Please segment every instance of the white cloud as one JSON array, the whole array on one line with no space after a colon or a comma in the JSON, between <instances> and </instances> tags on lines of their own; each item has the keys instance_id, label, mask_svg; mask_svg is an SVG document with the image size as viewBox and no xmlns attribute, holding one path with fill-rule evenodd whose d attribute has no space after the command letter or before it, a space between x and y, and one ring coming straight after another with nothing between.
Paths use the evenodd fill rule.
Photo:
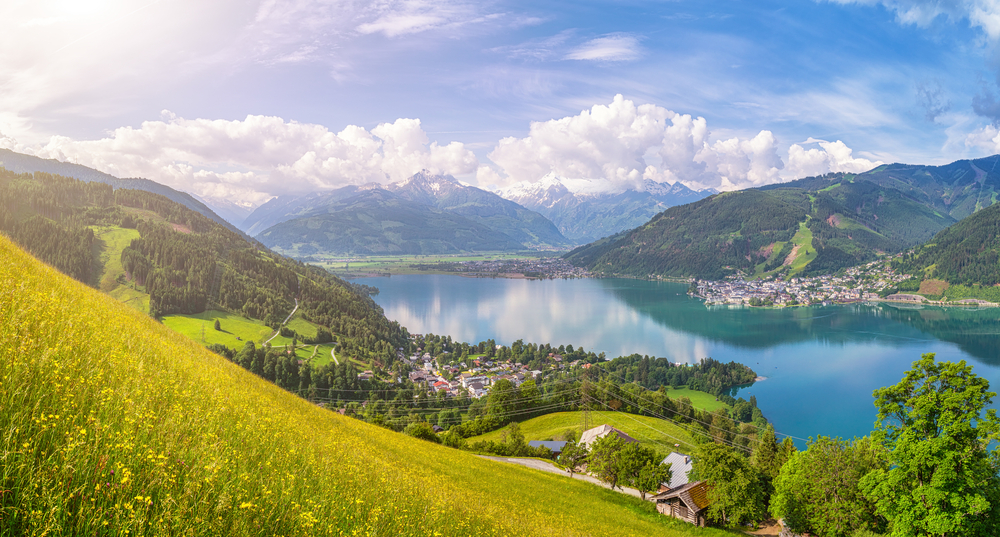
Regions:
<instances>
[{"instance_id":1,"label":"white cloud","mask_svg":"<svg viewBox=\"0 0 1000 537\"><path fill-rule=\"evenodd\" d=\"M146 121L139 128L125 127L117 129L107 138L81 141L59 136L53 137L44 145L16 149L43 157L78 163L121 177L145 177L208 199L226 199L258 204L273 196L327 190L347 185L401 180L423 169L436 173L455 174L473 173L479 163L473 153L457 142L442 146L430 142L417 119L399 119L393 123L383 123L370 131L351 125L336 134L322 125L287 122L280 117L248 116L243 120L183 119L164 110L164 121ZM3 137L0 146L14 144L13 140Z\"/></svg>"},{"instance_id":2,"label":"white cloud","mask_svg":"<svg viewBox=\"0 0 1000 537\"><path fill-rule=\"evenodd\" d=\"M645 179L671 183L679 181L696 188L736 189L776 182L783 164L777 153L777 141L770 131L762 131L751 139L734 138L711 142L706 120L676 113L665 108L649 104L638 106L618 94L610 105L597 105L574 116L531 124L528 138L503 138L488 156L507 176L505 183L536 182L550 173L572 180L604 181L618 189L639 187ZM658 164L647 163L646 156L660 159Z\"/></svg>"},{"instance_id":3,"label":"white cloud","mask_svg":"<svg viewBox=\"0 0 1000 537\"><path fill-rule=\"evenodd\" d=\"M569 52L565 58L572 60L625 61L637 59L641 53L638 39L633 36L622 34L613 34L591 40Z\"/></svg>"},{"instance_id":4,"label":"white cloud","mask_svg":"<svg viewBox=\"0 0 1000 537\"><path fill-rule=\"evenodd\" d=\"M954 20L967 19L972 27L980 28L993 40L1000 38L1000 3L996 0L838 0L831 0L836 3L845 4L873 5L880 4L896 14L898 21L903 24L912 24L922 27L930 25L932 21L941 16Z\"/></svg>"},{"instance_id":5,"label":"white cloud","mask_svg":"<svg viewBox=\"0 0 1000 537\"><path fill-rule=\"evenodd\" d=\"M553 36L533 39L514 45L507 45L488 49L492 52L502 54L511 59L542 61L551 59L562 54L558 51L562 49L574 34L574 30L565 30Z\"/></svg>"},{"instance_id":6,"label":"white cloud","mask_svg":"<svg viewBox=\"0 0 1000 537\"><path fill-rule=\"evenodd\" d=\"M966 148L980 150L982 154L989 155L1000 153L1000 129L993 125L988 125L972 131L965 136L965 144ZM2 144L2 139L0 139L0 144Z\"/></svg>"},{"instance_id":7,"label":"white cloud","mask_svg":"<svg viewBox=\"0 0 1000 537\"><path fill-rule=\"evenodd\" d=\"M881 161L872 161L862 158L853 157L853 150L841 141L832 142L810 138L801 144L792 144L788 150L788 164L784 174L788 179L796 179L805 177L822 175L831 172L862 173L883 164ZM820 147L805 149L802 145L815 145Z\"/></svg>"},{"instance_id":8,"label":"white cloud","mask_svg":"<svg viewBox=\"0 0 1000 537\"><path fill-rule=\"evenodd\" d=\"M472 3L452 2L437 0L392 0L373 3L368 12L373 13L376 18L358 25L356 29L362 34L381 33L388 37L392 37L446 28L455 28L496 18L498 14L482 14L478 5Z\"/></svg>"}]
</instances>

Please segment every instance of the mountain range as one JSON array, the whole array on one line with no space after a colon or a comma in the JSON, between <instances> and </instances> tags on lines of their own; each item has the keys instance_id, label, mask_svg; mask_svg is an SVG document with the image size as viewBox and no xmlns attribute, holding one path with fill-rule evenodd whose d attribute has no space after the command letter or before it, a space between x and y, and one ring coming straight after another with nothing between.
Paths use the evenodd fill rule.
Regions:
<instances>
[{"instance_id":1,"label":"mountain range","mask_svg":"<svg viewBox=\"0 0 1000 537\"><path fill-rule=\"evenodd\" d=\"M571 262L601 273L640 276L696 277L717 279L737 271L758 275L766 273L809 274L829 273L873 259L880 253L894 253L921 244L959 220L995 202L1000 188L1000 170L995 169L1000 155L976 160L962 160L945 166L885 165L861 174L833 174L740 191L718 194L691 204L670 208L633 230L583 246L566 255Z\"/></svg>"},{"instance_id":2,"label":"mountain range","mask_svg":"<svg viewBox=\"0 0 1000 537\"><path fill-rule=\"evenodd\" d=\"M658 213L670 207L693 202L714 194L714 190L695 191L678 182L672 185L646 179L640 187L622 190L602 190L594 192L574 191L567 186L567 181L550 173L537 183L521 182L496 192L503 197L541 214L551 220L567 238L579 244L591 242L642 225Z\"/></svg>"},{"instance_id":3,"label":"mountain range","mask_svg":"<svg viewBox=\"0 0 1000 537\"><path fill-rule=\"evenodd\" d=\"M403 181L386 185L347 186L330 192L298 197L278 197L259 207L243 223L245 230L270 248L297 257L328 254L371 255L378 254L428 254L536 249L564 249L573 244L546 218L494 193L460 183L452 177L419 173Z\"/></svg>"}]
</instances>

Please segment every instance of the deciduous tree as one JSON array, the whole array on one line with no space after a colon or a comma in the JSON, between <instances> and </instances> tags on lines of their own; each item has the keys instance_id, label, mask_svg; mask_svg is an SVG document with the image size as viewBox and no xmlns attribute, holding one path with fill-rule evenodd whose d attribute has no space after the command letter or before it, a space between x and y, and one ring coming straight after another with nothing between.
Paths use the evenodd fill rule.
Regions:
<instances>
[{"instance_id":1,"label":"deciduous tree","mask_svg":"<svg viewBox=\"0 0 1000 537\"><path fill-rule=\"evenodd\" d=\"M998 439L1000 426L995 409L987 409L996 394L989 391L989 381L974 374L965 362L936 362L933 354L925 354L897 385L875 390L878 419L873 437L889 450L889 468L873 470L861 480L862 491L876 504L878 513L888 519L892 536L927 535L995 536L1000 523L1000 483L997 450L990 450L990 443Z\"/></svg>"},{"instance_id":2,"label":"deciduous tree","mask_svg":"<svg viewBox=\"0 0 1000 537\"><path fill-rule=\"evenodd\" d=\"M765 518L767 514L767 479L744 457L726 445L710 443L701 447L701 455L695 462L695 472L708 483L710 504L708 510L708 517L731 527L738 527L757 522Z\"/></svg>"},{"instance_id":3,"label":"deciduous tree","mask_svg":"<svg viewBox=\"0 0 1000 537\"><path fill-rule=\"evenodd\" d=\"M594 441L589 445L590 455L588 466L589 471L603 481L609 484L613 490L619 484L619 458L625 443L617 434L609 434Z\"/></svg>"},{"instance_id":4,"label":"deciduous tree","mask_svg":"<svg viewBox=\"0 0 1000 537\"><path fill-rule=\"evenodd\" d=\"M875 506L863 496L859 488L860 479L872 470L887 468L887 453L881 445L868 438L856 439L852 442L824 437L820 437L810 443L806 451L795 453L783 467L774 482L775 490L770 505L772 515L785 521L793 531L801 533L807 532L832 537L845 537L861 530L880 531L884 529L881 519L875 511Z\"/></svg>"},{"instance_id":5,"label":"deciduous tree","mask_svg":"<svg viewBox=\"0 0 1000 537\"><path fill-rule=\"evenodd\" d=\"M580 445L573 441L569 441L564 447L559 459L562 464L566 465L572 477L577 467L585 462L589 456L589 452L586 445Z\"/></svg>"}]
</instances>

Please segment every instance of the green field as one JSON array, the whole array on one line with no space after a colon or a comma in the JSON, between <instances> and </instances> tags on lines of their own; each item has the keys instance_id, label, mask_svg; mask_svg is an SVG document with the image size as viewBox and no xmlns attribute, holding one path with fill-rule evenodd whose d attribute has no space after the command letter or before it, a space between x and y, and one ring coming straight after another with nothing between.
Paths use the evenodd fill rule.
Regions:
<instances>
[{"instance_id":1,"label":"green field","mask_svg":"<svg viewBox=\"0 0 1000 537\"><path fill-rule=\"evenodd\" d=\"M149 302L150 298L148 294L126 285L121 285L108 293L109 295L130 307L144 314L148 314L149 310Z\"/></svg>"},{"instance_id":2,"label":"green field","mask_svg":"<svg viewBox=\"0 0 1000 537\"><path fill-rule=\"evenodd\" d=\"M335 344L324 344L318 346L318 348L311 358L311 362L314 367L320 367L334 361L331 352L335 350Z\"/></svg>"},{"instance_id":3,"label":"green field","mask_svg":"<svg viewBox=\"0 0 1000 537\"><path fill-rule=\"evenodd\" d=\"M804 270L809 263L818 255L815 248L812 245L813 236L811 231L807 226L808 218L807 221L800 224L799 230L795 234L792 239L793 244L800 247L798 254L791 265L788 277L793 277Z\"/></svg>"},{"instance_id":4,"label":"green field","mask_svg":"<svg viewBox=\"0 0 1000 537\"><path fill-rule=\"evenodd\" d=\"M136 229L128 229L116 227L104 227L92 226L95 236L94 253L95 261L100 267L97 287L102 291L107 293L119 286L117 278L125 273L121 263L121 255L123 250L128 247L132 240L141 237Z\"/></svg>"},{"instance_id":5,"label":"green field","mask_svg":"<svg viewBox=\"0 0 1000 537\"><path fill-rule=\"evenodd\" d=\"M102 291L109 294L120 301L141 312L148 313L149 309L149 295L130 284L123 285L119 283L119 278L124 276L125 272L121 264L121 253L130 244L133 239L139 238L138 230L109 226L92 226L96 238L92 251L97 277L96 286Z\"/></svg>"},{"instance_id":6,"label":"green field","mask_svg":"<svg viewBox=\"0 0 1000 537\"><path fill-rule=\"evenodd\" d=\"M687 397L695 408L710 411L714 411L723 408L730 408L726 404L720 401L716 400L716 397L708 393L694 390L690 390L686 387L681 387L676 390L666 385L667 394L670 398L675 399L679 397Z\"/></svg>"},{"instance_id":7,"label":"green field","mask_svg":"<svg viewBox=\"0 0 1000 537\"><path fill-rule=\"evenodd\" d=\"M0 535L282 535L286 536L385 535L545 535L722 536L731 533L696 527L658 513L650 502L567 477L499 463L397 433L325 410L249 373L184 336L37 261L0 236L0 379L0 450L3 454ZM219 315L227 329L237 330L236 319Z\"/></svg>"},{"instance_id":8,"label":"green field","mask_svg":"<svg viewBox=\"0 0 1000 537\"><path fill-rule=\"evenodd\" d=\"M304 337L315 338L317 334L318 326L315 324L303 319L297 315L290 320L286 325L289 329L293 330L298 334Z\"/></svg>"},{"instance_id":9,"label":"green field","mask_svg":"<svg viewBox=\"0 0 1000 537\"><path fill-rule=\"evenodd\" d=\"M260 321L245 318L237 315L215 310L210 310L202 313L187 315L176 314L164 316L162 321L165 326L203 345L220 344L236 350L242 349L247 341L252 341L259 345L274 332ZM220 322L222 331L216 331L213 324L217 318Z\"/></svg>"},{"instance_id":10,"label":"green field","mask_svg":"<svg viewBox=\"0 0 1000 537\"><path fill-rule=\"evenodd\" d=\"M678 451L689 454L694 452L695 444L690 435L682 428L672 423L655 418L618 412L590 411L590 428L604 424L608 424L628 434L661 454L666 455L671 451ZM568 432L573 431L577 440L584 429L584 411L573 411L548 414L522 422L518 425L526 440L552 440L561 438ZM480 436L469 438L467 442L488 441L500 441L504 430L498 430Z\"/></svg>"},{"instance_id":11,"label":"green field","mask_svg":"<svg viewBox=\"0 0 1000 537\"><path fill-rule=\"evenodd\" d=\"M315 345L304 345L300 343L295 348L295 355L301 360L309 360L314 354ZM280 336L270 342L271 346L276 349L279 349L287 345L291 345L291 338L283 338Z\"/></svg>"}]
</instances>

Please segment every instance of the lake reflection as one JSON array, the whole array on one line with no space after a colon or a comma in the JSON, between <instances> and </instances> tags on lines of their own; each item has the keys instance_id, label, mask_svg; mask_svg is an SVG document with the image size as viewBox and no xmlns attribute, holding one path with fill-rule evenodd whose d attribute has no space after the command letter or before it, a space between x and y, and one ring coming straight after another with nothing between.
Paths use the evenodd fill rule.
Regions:
<instances>
[{"instance_id":1,"label":"lake reflection","mask_svg":"<svg viewBox=\"0 0 1000 537\"><path fill-rule=\"evenodd\" d=\"M711 307L687 296L685 284L609 279L527 281L434 275L419 275L357 280L382 290L375 298L387 315L415 333L445 334L472 343L492 338L505 345L522 338L526 342L576 345L612 357L634 353L668 357L671 361L692 363L705 357L745 363L767 379L741 391L742 396L756 395L760 407L780 432L802 438L822 434L848 437L870 433L875 415L871 393L877 387L896 383L921 353L935 352L941 360L967 360L997 388L1000 381L1000 308L970 310L961 308L902 308L886 304L856 304L777 309Z\"/></svg>"}]
</instances>

